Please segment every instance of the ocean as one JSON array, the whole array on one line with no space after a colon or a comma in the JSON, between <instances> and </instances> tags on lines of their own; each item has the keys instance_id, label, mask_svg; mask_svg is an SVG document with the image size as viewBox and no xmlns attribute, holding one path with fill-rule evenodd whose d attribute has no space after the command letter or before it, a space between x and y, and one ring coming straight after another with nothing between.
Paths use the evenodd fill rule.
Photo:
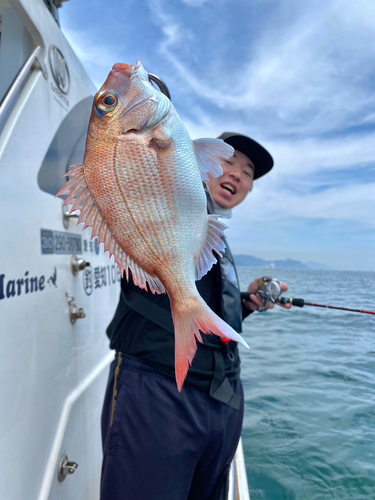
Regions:
<instances>
[{"instance_id":1,"label":"ocean","mask_svg":"<svg viewBox=\"0 0 375 500\"><path fill-rule=\"evenodd\" d=\"M249 351L241 347L242 377L245 393L245 414L242 434L251 500L375 500L375 316L306 306L302 308L295 307L288 311L278 307L264 313L254 313L244 322L243 335L250 347ZM269 274L289 285L289 290L285 295L323 304L371 310L375 310L375 273L330 271L272 270L238 267L241 290L245 291L249 283L258 277Z\"/></svg>"}]
</instances>

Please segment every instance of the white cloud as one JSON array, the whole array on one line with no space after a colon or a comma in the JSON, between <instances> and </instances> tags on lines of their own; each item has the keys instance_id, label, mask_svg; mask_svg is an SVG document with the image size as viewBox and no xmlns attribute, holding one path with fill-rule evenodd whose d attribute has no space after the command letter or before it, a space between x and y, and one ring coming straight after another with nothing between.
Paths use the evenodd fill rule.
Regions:
<instances>
[{"instance_id":1,"label":"white cloud","mask_svg":"<svg viewBox=\"0 0 375 500\"><path fill-rule=\"evenodd\" d=\"M360 0L354 3L347 0L338 0L325 3L315 1L302 4L286 1L280 3L282 7L264 26L261 36L254 41L251 48L241 46L241 33L238 33L238 57L242 54L244 58L235 72L225 73L225 60L221 64L222 70L219 79L216 71L210 71L209 53L205 62L207 71L193 71L189 64L179 57L179 47L180 39L170 35L171 27L178 28L179 33L184 35L185 44L192 35L186 26L181 31L181 26L167 10L167 4L160 0L153 0L151 4L157 13L157 22L166 35L160 46L163 53L193 92L198 96L212 103L218 107L240 111L246 110L275 133L282 122L285 131L321 133L332 129L354 126L374 119L367 109L373 109L375 101L371 83L373 79L373 62L375 55L375 4L370 0ZM217 59L212 67L219 67ZM205 32L201 37L204 45Z\"/></svg>"},{"instance_id":2,"label":"white cloud","mask_svg":"<svg viewBox=\"0 0 375 500\"><path fill-rule=\"evenodd\" d=\"M244 86L244 102L249 106L277 111L278 116L290 130L302 132L318 132L360 124L369 107L375 104L374 94L371 85L375 52L375 14L375 3L363 0L355 3L341 1L305 4L307 8L289 25L273 26L257 40L253 58L245 71L244 79L248 82L246 91ZM367 18L362 14L365 10L368 14Z\"/></svg>"},{"instance_id":3,"label":"white cloud","mask_svg":"<svg viewBox=\"0 0 375 500\"><path fill-rule=\"evenodd\" d=\"M149 5L153 15L152 18L155 23L160 27L164 36L160 43L160 47L162 52L173 61L177 62L177 58L172 56L172 51L178 49L183 44L187 43L192 36L192 34L184 25L183 20L176 20L165 6L163 0L149 0Z\"/></svg>"},{"instance_id":4,"label":"white cloud","mask_svg":"<svg viewBox=\"0 0 375 500\"><path fill-rule=\"evenodd\" d=\"M195 7L199 7L208 2L210 0L182 0L182 2L190 6Z\"/></svg>"},{"instance_id":5,"label":"white cloud","mask_svg":"<svg viewBox=\"0 0 375 500\"><path fill-rule=\"evenodd\" d=\"M368 163L375 163L375 132L364 134L344 137L340 136L336 138L332 139L321 138L315 139L298 140L268 141L267 146L271 150L275 160L275 168L272 176L274 179L280 176L300 174L309 174L315 172L320 172L325 170L352 169L357 165Z\"/></svg>"},{"instance_id":6,"label":"white cloud","mask_svg":"<svg viewBox=\"0 0 375 500\"><path fill-rule=\"evenodd\" d=\"M320 193L302 194L287 194L282 190L274 192L267 197L267 190L255 191L241 209L241 214L251 213L249 219L261 221L278 220L286 220L296 217L304 219L325 219L329 220L338 219L359 222L375 229L375 220L373 216L375 212L375 182L370 184L355 186L348 186L340 188L332 188ZM254 216L254 212L249 210L254 204L262 208Z\"/></svg>"}]
</instances>

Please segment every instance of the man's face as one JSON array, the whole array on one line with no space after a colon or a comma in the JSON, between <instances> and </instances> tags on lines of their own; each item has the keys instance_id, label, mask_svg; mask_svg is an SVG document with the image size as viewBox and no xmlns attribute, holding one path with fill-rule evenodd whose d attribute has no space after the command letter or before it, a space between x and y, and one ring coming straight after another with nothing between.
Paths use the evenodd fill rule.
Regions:
<instances>
[{"instance_id":1,"label":"man's face","mask_svg":"<svg viewBox=\"0 0 375 500\"><path fill-rule=\"evenodd\" d=\"M212 197L215 203L220 207L226 209L230 209L240 204L251 190L253 185L254 170L254 166L251 160L245 155L235 149L234 155L222 164L223 174L220 178L214 178L208 173L210 179L208 186Z\"/></svg>"}]
</instances>

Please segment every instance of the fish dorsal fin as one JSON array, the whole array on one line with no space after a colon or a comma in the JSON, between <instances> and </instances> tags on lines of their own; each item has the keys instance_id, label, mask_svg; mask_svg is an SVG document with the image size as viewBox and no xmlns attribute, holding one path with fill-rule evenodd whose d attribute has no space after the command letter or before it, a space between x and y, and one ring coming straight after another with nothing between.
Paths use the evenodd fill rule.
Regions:
<instances>
[{"instance_id":1,"label":"fish dorsal fin","mask_svg":"<svg viewBox=\"0 0 375 500\"><path fill-rule=\"evenodd\" d=\"M214 251L219 254L224 252L226 246L223 237L223 231L228 227L217 219L217 215L208 215L208 230L205 245L196 260L196 279L198 280L208 272L217 260L212 252Z\"/></svg>"},{"instance_id":2,"label":"fish dorsal fin","mask_svg":"<svg viewBox=\"0 0 375 500\"><path fill-rule=\"evenodd\" d=\"M199 166L202 178L203 181L209 180L208 173L210 173L212 177L216 178L222 175L223 171L221 165L223 162L233 156L234 150L231 146L227 144L221 139L214 139L198 139L193 141L195 155Z\"/></svg>"},{"instance_id":3,"label":"fish dorsal fin","mask_svg":"<svg viewBox=\"0 0 375 500\"><path fill-rule=\"evenodd\" d=\"M80 210L80 215L78 219L77 224L85 223L84 228L92 227L91 239L98 236L98 244L103 243L105 252L109 251L110 259L113 254L115 261L119 267L122 277L125 273L127 280L129 280L129 269L131 270L134 283L139 287L147 290L147 285L152 293L165 293L164 287L158 278L151 276L138 266L130 256L128 256L120 246L100 213L90 192L87 185L84 174L83 165L75 165L65 176L71 178L55 197L68 195L62 206L73 205L69 213Z\"/></svg>"}]
</instances>

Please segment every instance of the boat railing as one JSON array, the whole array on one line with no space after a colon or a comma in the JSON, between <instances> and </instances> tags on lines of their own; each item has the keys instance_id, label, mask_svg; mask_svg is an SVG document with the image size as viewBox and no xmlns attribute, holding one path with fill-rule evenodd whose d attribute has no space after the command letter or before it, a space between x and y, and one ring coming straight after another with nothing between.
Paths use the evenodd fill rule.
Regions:
<instances>
[{"instance_id":1,"label":"boat railing","mask_svg":"<svg viewBox=\"0 0 375 500\"><path fill-rule=\"evenodd\" d=\"M236 453L235 457L232 462L230 471L229 482L229 487L228 500L250 500L250 497L248 484L245 463L242 443L242 439L240 439Z\"/></svg>"},{"instance_id":2,"label":"boat railing","mask_svg":"<svg viewBox=\"0 0 375 500\"><path fill-rule=\"evenodd\" d=\"M40 57L41 47L37 46L22 67L16 76L5 95L5 96L0 105L0 128L2 127L3 123L2 123L7 114L8 109L13 102L29 73L34 67L39 68L42 72L45 79L49 78L46 66L43 61Z\"/></svg>"}]
</instances>

